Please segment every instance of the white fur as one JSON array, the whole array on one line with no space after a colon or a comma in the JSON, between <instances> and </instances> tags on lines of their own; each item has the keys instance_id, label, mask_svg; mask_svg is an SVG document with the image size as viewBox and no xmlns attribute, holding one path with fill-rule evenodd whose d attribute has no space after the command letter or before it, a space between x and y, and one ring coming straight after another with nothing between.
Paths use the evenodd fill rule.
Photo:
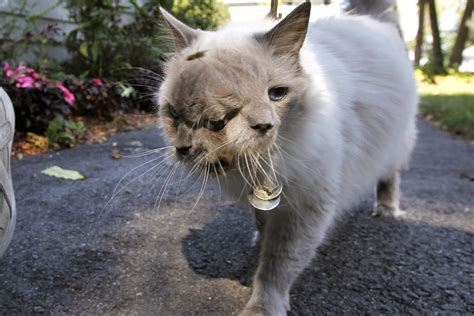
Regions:
<instances>
[{"instance_id":1,"label":"white fur","mask_svg":"<svg viewBox=\"0 0 474 316\"><path fill-rule=\"evenodd\" d=\"M323 181L337 193L338 210L347 209L372 190L378 180L401 168L407 163L416 138L415 116L417 111L418 98L411 65L397 30L393 25L377 21L367 16L340 16L320 18L310 24L305 43L300 54L302 66L309 79L309 88L304 103L299 105L282 124L279 134L292 142L280 141L286 162L276 155L276 168L290 179L307 188L318 190L314 183ZM200 38L196 45L201 51L242 46L252 33L269 30L272 24L267 21L253 25L240 26L233 24L215 33L208 33ZM286 188L285 194L297 209L301 201L310 201L314 194L312 190L301 191L297 185L294 189ZM239 183L232 192L241 195L242 188ZM297 122L298 129L294 127L293 122Z\"/></svg>"},{"instance_id":2,"label":"white fur","mask_svg":"<svg viewBox=\"0 0 474 316\"><path fill-rule=\"evenodd\" d=\"M302 104L291 112L282 125L279 132L286 140L279 141L283 155L274 155L275 167L286 181L281 209L288 209L309 224L298 231L287 247L288 257L302 257L298 260L287 260L279 272L268 271L272 264L271 250L263 251L259 269L254 282L254 292L243 314L253 314L261 312L272 314L284 314L289 307L288 294L289 286L278 286L279 282L291 282L310 261L338 214L354 205L373 190L379 180L386 178L397 172L408 162L416 137L415 119L418 100L411 66L397 29L392 25L377 21L369 17L342 16L321 19L311 24L301 54L301 64L308 77L310 87ZM285 216L270 223L281 231L287 230L292 221ZM238 181L229 189L238 196L242 191L242 182ZM270 243L282 243L270 235L266 248L271 248ZM278 280L267 281L273 273ZM271 228L267 228L264 234L270 234Z\"/></svg>"},{"instance_id":3,"label":"white fur","mask_svg":"<svg viewBox=\"0 0 474 316\"><path fill-rule=\"evenodd\" d=\"M266 213L256 211L257 223L263 235L261 258L254 282L252 295L243 314L259 314L284 315L289 308L289 289L299 273L308 265L338 214L352 206L368 194L381 182L385 185L381 202L384 209L398 211L398 171L408 162L416 137L415 119L418 101L412 69L403 44L395 25L378 21L368 16L338 16L320 18L310 24L304 45L300 52L300 63L306 78L306 89L302 98L284 117L279 128L277 144L282 148L272 157L275 168L284 184L282 202L276 210ZM185 52L204 51L208 57L222 50L237 51L254 51L255 44L254 33L268 31L274 24L267 21L255 24L238 25L232 24L216 32L203 32ZM238 172L231 172L225 177L228 191L245 201L245 183ZM379 11L367 10L376 17L381 16ZM162 90L167 90L171 80L164 83Z\"/></svg>"}]
</instances>

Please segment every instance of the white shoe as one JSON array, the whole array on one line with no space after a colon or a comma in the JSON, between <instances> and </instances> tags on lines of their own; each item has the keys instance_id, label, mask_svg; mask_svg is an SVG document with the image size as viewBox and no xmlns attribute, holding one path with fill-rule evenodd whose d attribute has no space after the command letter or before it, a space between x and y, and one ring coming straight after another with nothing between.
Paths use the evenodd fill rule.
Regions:
<instances>
[{"instance_id":1,"label":"white shoe","mask_svg":"<svg viewBox=\"0 0 474 316\"><path fill-rule=\"evenodd\" d=\"M11 170L10 165L12 144L15 127L15 119L13 106L10 99L4 90L0 87L0 258L2 258L10 243L14 231L16 220L16 207L13 187L11 179Z\"/></svg>"}]
</instances>

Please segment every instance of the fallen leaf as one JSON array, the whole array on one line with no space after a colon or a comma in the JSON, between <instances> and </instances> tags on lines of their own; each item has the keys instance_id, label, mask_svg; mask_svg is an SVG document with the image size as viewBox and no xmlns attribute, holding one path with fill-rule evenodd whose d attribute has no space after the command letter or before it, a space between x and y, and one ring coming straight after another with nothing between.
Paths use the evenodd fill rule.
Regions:
<instances>
[{"instance_id":1,"label":"fallen leaf","mask_svg":"<svg viewBox=\"0 0 474 316\"><path fill-rule=\"evenodd\" d=\"M29 132L23 137L19 140L14 142L12 150L15 156L18 157L22 156L23 154L32 155L40 154L48 151L48 141L46 137L34 134Z\"/></svg>"},{"instance_id":2,"label":"fallen leaf","mask_svg":"<svg viewBox=\"0 0 474 316\"><path fill-rule=\"evenodd\" d=\"M82 180L86 178L78 172L74 170L69 170L56 166L52 166L40 172L43 174L54 177L67 179L70 180Z\"/></svg>"},{"instance_id":3,"label":"fallen leaf","mask_svg":"<svg viewBox=\"0 0 474 316\"><path fill-rule=\"evenodd\" d=\"M120 150L116 149L113 149L112 152L112 158L115 159L121 159L122 157Z\"/></svg>"}]
</instances>

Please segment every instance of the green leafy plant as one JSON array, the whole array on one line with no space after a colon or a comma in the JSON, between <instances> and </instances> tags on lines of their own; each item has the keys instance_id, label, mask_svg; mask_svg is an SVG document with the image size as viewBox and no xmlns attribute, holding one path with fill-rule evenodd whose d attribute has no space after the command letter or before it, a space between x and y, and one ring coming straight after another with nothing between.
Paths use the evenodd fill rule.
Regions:
<instances>
[{"instance_id":1,"label":"green leafy plant","mask_svg":"<svg viewBox=\"0 0 474 316\"><path fill-rule=\"evenodd\" d=\"M192 27L207 30L213 30L223 25L226 21L230 19L230 16L227 5L218 0L176 0L172 8L172 13L183 22Z\"/></svg>"},{"instance_id":2,"label":"green leafy plant","mask_svg":"<svg viewBox=\"0 0 474 316\"><path fill-rule=\"evenodd\" d=\"M57 117L49 123L47 130L46 135L48 139L48 143L51 145L55 144L61 146L74 146L78 137L86 131L86 127L84 123L80 121L67 120L62 117Z\"/></svg>"},{"instance_id":3,"label":"green leafy plant","mask_svg":"<svg viewBox=\"0 0 474 316\"><path fill-rule=\"evenodd\" d=\"M147 67L163 53L160 44L160 39L157 35L157 24L159 20L159 14L160 0L151 0L142 5L134 0L130 1L131 6L123 6L119 0L66 0L66 4L71 20L79 26L68 34L66 45L73 58L67 65L72 72L83 77L94 76L111 78L120 74L119 70L128 69L134 67ZM126 17L132 20L129 22L125 21ZM170 5L168 0L165 8Z\"/></svg>"}]
</instances>

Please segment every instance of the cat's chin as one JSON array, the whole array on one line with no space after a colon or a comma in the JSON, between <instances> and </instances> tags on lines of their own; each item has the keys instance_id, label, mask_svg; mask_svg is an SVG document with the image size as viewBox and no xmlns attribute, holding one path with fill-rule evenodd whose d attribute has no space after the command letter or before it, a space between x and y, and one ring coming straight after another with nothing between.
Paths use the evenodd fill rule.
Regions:
<instances>
[{"instance_id":1,"label":"cat's chin","mask_svg":"<svg viewBox=\"0 0 474 316\"><path fill-rule=\"evenodd\" d=\"M190 170L197 169L203 172L208 172L210 177L225 176L227 172L231 171L231 170L235 169L234 163L227 160L223 158L217 159L212 162L207 162L202 164L198 167L194 166L192 162L188 159L182 159L181 157L180 161L185 161L187 166Z\"/></svg>"},{"instance_id":2,"label":"cat's chin","mask_svg":"<svg viewBox=\"0 0 474 316\"><path fill-rule=\"evenodd\" d=\"M214 176L226 175L224 174L232 169L232 165L228 160L221 158L219 159L218 159L214 162L209 164L210 166L211 172L210 174Z\"/></svg>"}]
</instances>

